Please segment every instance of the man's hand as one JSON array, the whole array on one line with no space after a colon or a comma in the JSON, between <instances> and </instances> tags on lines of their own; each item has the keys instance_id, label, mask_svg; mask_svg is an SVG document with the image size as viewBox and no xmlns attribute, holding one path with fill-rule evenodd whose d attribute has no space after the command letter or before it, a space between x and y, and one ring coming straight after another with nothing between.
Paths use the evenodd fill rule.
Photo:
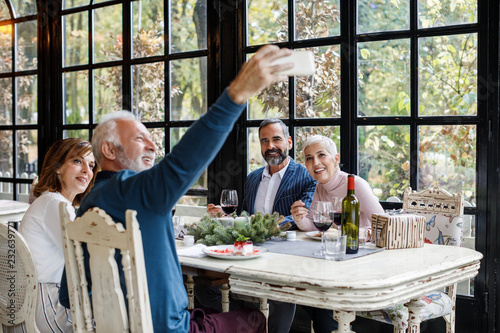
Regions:
<instances>
[{"instance_id":1,"label":"man's hand","mask_svg":"<svg viewBox=\"0 0 500 333\"><path fill-rule=\"evenodd\" d=\"M306 215L308 213L308 209L306 208L304 203L300 200L298 200L292 204L290 211L293 218L296 224L299 224Z\"/></svg>"},{"instance_id":2,"label":"man's hand","mask_svg":"<svg viewBox=\"0 0 500 333\"><path fill-rule=\"evenodd\" d=\"M233 82L229 85L228 93L232 100L239 104L245 103L248 99L273 82L286 80L289 76L278 73L290 69L294 66L293 63L288 63L273 65L270 64L275 60L292 54L293 51L289 49L281 49L275 45L266 45L258 50L243 66L240 72Z\"/></svg>"},{"instance_id":3,"label":"man's hand","mask_svg":"<svg viewBox=\"0 0 500 333\"><path fill-rule=\"evenodd\" d=\"M212 204L208 204L207 207L207 214L211 217L216 217L214 218L221 217L222 217L223 213L221 206Z\"/></svg>"}]
</instances>

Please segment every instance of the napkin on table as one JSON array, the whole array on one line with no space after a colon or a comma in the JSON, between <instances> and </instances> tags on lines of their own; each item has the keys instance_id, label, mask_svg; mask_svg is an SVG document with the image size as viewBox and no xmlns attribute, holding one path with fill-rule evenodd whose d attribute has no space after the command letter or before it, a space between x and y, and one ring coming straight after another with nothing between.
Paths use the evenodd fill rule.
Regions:
<instances>
[{"instance_id":1,"label":"napkin on table","mask_svg":"<svg viewBox=\"0 0 500 333\"><path fill-rule=\"evenodd\" d=\"M203 244L196 244L195 246L179 248L177 251L178 256L182 256L198 258L205 257L206 255L203 251L203 249L207 246Z\"/></svg>"}]
</instances>

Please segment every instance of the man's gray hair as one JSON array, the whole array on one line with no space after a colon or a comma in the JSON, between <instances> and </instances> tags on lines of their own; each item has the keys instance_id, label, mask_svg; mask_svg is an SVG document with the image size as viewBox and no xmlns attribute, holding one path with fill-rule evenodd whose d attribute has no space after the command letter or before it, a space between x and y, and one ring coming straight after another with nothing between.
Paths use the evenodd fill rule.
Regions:
<instances>
[{"instance_id":1,"label":"man's gray hair","mask_svg":"<svg viewBox=\"0 0 500 333\"><path fill-rule=\"evenodd\" d=\"M320 135L311 135L313 136L309 136L303 144L302 149L303 154L305 160L305 151L307 147L313 144L320 143L332 156L336 156L338 152L337 151L336 145L334 141L330 138Z\"/></svg>"},{"instance_id":2,"label":"man's gray hair","mask_svg":"<svg viewBox=\"0 0 500 333\"><path fill-rule=\"evenodd\" d=\"M282 127L284 136L286 140L290 136L289 133L288 127L283 123L283 121L278 118L270 118L262 121L259 127L259 135L260 137L260 132L262 128L268 125L273 124L278 124Z\"/></svg>"},{"instance_id":3,"label":"man's gray hair","mask_svg":"<svg viewBox=\"0 0 500 333\"><path fill-rule=\"evenodd\" d=\"M99 124L95 129L93 135L92 140L92 144L94 157L99 165L104 159L101 149L102 144L107 141L113 143L116 147L120 147L121 145L117 129L116 120L123 119L129 119L138 121L138 116L134 115L131 111L122 110L120 111L116 111L105 115L100 119Z\"/></svg>"}]
</instances>

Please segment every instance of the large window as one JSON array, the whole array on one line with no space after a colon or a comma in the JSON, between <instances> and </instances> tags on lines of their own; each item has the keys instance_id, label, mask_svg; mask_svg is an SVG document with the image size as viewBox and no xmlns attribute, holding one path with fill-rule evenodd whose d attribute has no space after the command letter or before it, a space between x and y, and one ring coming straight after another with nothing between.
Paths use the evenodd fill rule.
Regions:
<instances>
[{"instance_id":1,"label":"large window","mask_svg":"<svg viewBox=\"0 0 500 333\"><path fill-rule=\"evenodd\" d=\"M146 124L159 148L158 159L162 158L179 140L192 122L200 117L207 110L207 49L206 6L205 1L188 0L175 2L151 1L96 1L91 5L78 1L64 1L62 11L63 54L62 75L64 117L63 121L64 137L90 138L92 129L103 115L119 109L132 110ZM207 178L206 173L193 186L194 196L185 196L186 203L206 203Z\"/></svg>"},{"instance_id":2,"label":"large window","mask_svg":"<svg viewBox=\"0 0 500 333\"><path fill-rule=\"evenodd\" d=\"M383 202L401 200L404 189L409 186L419 191L435 185L452 193L464 190L467 216L464 221L464 246L474 248L477 193L477 135L481 120L478 113L478 37L480 32L477 1L366 1L318 0L298 1L270 1L250 0L246 2L245 43L244 52L249 56L262 44L274 42L289 48L312 50L315 56L316 74L311 76L297 76L284 83L277 83L249 102L246 126L249 145L248 160L248 173L265 164L260 152L257 127L261 119L268 117L281 117L288 123L294 135L296 160L303 162L301 144L310 134L320 134L331 137L340 149L342 170L358 174L369 182L375 195ZM467 284L460 287L459 292L473 296L474 286Z\"/></svg>"},{"instance_id":3,"label":"large window","mask_svg":"<svg viewBox=\"0 0 500 333\"><path fill-rule=\"evenodd\" d=\"M14 199L28 202L29 185L36 176L38 169L38 93L37 20L37 9L34 1L16 1L10 2L0 1L0 8L0 199Z\"/></svg>"}]
</instances>

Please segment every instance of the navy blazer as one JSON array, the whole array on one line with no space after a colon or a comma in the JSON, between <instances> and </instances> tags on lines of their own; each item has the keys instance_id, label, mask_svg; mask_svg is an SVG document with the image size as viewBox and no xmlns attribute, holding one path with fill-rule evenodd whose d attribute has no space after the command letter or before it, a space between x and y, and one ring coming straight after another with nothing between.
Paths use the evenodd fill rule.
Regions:
<instances>
[{"instance_id":1,"label":"navy blazer","mask_svg":"<svg viewBox=\"0 0 500 333\"><path fill-rule=\"evenodd\" d=\"M291 204L300 199L304 202L307 208L310 208L315 190L316 186L316 182L311 176L305 167L291 159L278 189L273 206L273 212L277 212L286 217L283 223L290 222L295 229L296 227L295 223L290 213ZM256 196L262 177L263 172L265 167L261 167L248 175L246 180L244 194L242 209L250 214L255 213L254 208Z\"/></svg>"}]
</instances>

